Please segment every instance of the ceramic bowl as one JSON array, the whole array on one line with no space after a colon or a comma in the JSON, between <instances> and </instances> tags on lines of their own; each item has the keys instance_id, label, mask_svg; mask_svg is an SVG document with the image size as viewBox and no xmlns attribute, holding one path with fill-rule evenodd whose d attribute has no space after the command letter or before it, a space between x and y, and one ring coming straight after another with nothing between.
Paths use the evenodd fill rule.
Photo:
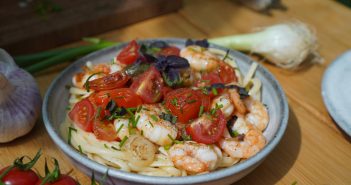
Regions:
<instances>
[{"instance_id":1,"label":"ceramic bowl","mask_svg":"<svg viewBox=\"0 0 351 185\"><path fill-rule=\"evenodd\" d=\"M140 184L211 184L215 185L222 184L230 184L238 180L246 175L256 168L269 154L277 145L281 139L287 127L288 115L289 112L286 97L280 85L271 73L259 64L255 75L261 80L263 85L262 92L262 98L263 102L268 108L270 119L268 126L264 132L267 142L266 146L254 156L244 161L233 166L206 174L193 176L179 177L166 177L148 176L131 173L111 168L108 170L109 179L107 183L123 185ZM74 74L81 70L81 66L85 65L85 62L90 61L94 63L109 62L124 45L107 48L90 54L78 60L68 67L53 81L45 95L42 111L44 123L48 133L57 146L71 159L73 165L89 176L94 172L97 179L101 179L109 167L100 164L88 158L69 145L60 133L60 125L64 120L68 103L69 93L65 86L71 84L71 79ZM229 54L235 58L238 65L243 74L247 72L250 66L253 61L245 55L237 51L230 50ZM162 40L172 45L176 45L183 48L185 44L185 39L150 39L148 40L141 40L138 42L149 43L158 40ZM210 47L227 51L226 48L211 44Z\"/></svg>"}]
</instances>

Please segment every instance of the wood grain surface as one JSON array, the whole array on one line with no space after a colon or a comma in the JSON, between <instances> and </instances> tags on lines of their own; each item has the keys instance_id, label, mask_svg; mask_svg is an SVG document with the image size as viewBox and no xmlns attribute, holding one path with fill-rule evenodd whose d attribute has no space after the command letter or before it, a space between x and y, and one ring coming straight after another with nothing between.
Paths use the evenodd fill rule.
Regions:
<instances>
[{"instance_id":1,"label":"wood grain surface","mask_svg":"<svg viewBox=\"0 0 351 185\"><path fill-rule=\"evenodd\" d=\"M287 11L273 10L271 16L259 14L228 0L188 0L184 2L184 6L179 12L158 17L119 29L108 32L97 36L105 39L117 41L126 41L137 38L175 37L192 38L208 38L251 31L255 27L268 25L291 20L301 20L314 28L319 41L321 54L325 59L325 63L318 65L313 65L297 71L289 71L278 68L268 63L263 63L277 78L287 95L290 109L290 116L287 131L277 147L257 169L237 183L242 185L247 184L291 184L295 182L299 184L313 184L336 185L351 184L351 147L350 140L337 126L328 113L323 103L321 95L321 79L326 68L338 55L351 48L351 10L334 1L326 0L310 0L306 1L284 0ZM83 184L89 184L89 178L77 170L53 143L47 134L41 119L31 133L8 144L0 144L0 167L11 163L16 156L25 155L33 156L39 148L42 148L46 157L55 157L60 161L63 172L70 172ZM70 63L66 63L37 74L36 77L43 95L54 77ZM43 157L35 167L43 173ZM71 43L76 46L82 43Z\"/></svg>"},{"instance_id":2,"label":"wood grain surface","mask_svg":"<svg viewBox=\"0 0 351 185\"><path fill-rule=\"evenodd\" d=\"M181 6L181 0L164 1L162 0L100 0L96 1L76 0L38 0L28 3L26 7L20 7L18 1L8 0L2 0L0 3L0 47L4 48L14 54L21 54L33 52L55 47L70 42L79 40L83 37L89 36L104 32L108 30L119 28L126 25L178 10ZM39 11L50 10L55 6L60 8L46 13L39 13ZM41 5L42 9L37 8Z\"/></svg>"}]
</instances>

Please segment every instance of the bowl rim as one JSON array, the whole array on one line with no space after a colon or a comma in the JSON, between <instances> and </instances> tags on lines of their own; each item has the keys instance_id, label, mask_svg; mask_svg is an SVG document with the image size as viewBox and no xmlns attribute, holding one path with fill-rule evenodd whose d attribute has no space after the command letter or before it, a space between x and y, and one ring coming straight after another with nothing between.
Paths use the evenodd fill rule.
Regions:
<instances>
[{"instance_id":1,"label":"bowl rim","mask_svg":"<svg viewBox=\"0 0 351 185\"><path fill-rule=\"evenodd\" d=\"M56 83L68 72L74 63L81 63L81 61L87 61L87 59L101 53L112 51L119 50L127 44L127 41L119 45L106 48L89 54L77 60L67 67L53 80L45 94L42 109L42 113L44 124L49 135L56 145L67 155L74 160L77 161L90 169L101 174L105 174L108 169L108 176L131 182L144 183L151 182L154 184L191 184L212 181L218 180L240 172L249 168L257 164L267 156L276 146L280 141L285 132L287 126L289 114L289 109L286 96L282 88L279 83L271 73L264 67L260 64L258 64L258 69L262 71L275 88L279 97L282 108L281 112L283 115L276 132L270 142L266 144L266 146L254 156L242 162L227 168L200 175L180 177L170 177L150 176L127 172L109 167L98 163L84 156L84 157L60 137L59 133L55 132L53 125L49 119L48 103ZM153 38L151 39L138 39L138 42L149 42L159 40L175 44L184 44L187 39L175 38ZM252 64L253 60L240 52L229 49L229 50L229 54ZM214 48L226 51L228 48L220 46L214 44L210 44L209 48Z\"/></svg>"}]
</instances>

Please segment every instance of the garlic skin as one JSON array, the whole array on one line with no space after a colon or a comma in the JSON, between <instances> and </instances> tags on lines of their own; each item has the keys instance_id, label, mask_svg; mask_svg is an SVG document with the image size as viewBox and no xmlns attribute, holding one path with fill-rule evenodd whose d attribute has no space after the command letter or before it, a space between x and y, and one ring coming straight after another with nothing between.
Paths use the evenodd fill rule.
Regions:
<instances>
[{"instance_id":1,"label":"garlic skin","mask_svg":"<svg viewBox=\"0 0 351 185\"><path fill-rule=\"evenodd\" d=\"M7 52L0 48L0 143L6 143L26 134L34 127L36 121L39 116L42 102L39 90L35 80L30 74L17 66L11 56Z\"/></svg>"}]
</instances>

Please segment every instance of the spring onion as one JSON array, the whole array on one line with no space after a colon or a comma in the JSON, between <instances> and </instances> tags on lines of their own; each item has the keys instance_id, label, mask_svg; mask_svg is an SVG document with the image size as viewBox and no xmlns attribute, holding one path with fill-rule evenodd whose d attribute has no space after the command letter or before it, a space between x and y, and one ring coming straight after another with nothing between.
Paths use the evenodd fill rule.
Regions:
<instances>
[{"instance_id":1,"label":"spring onion","mask_svg":"<svg viewBox=\"0 0 351 185\"><path fill-rule=\"evenodd\" d=\"M288 23L283 23L264 28L260 31L254 33L239 35L235 35L217 38L210 39L209 42L212 43L238 50L252 52L260 54L279 67L290 69L296 69L301 63L307 59L312 59L311 62L322 62L323 60L316 51L317 47L317 40L313 31L305 24L301 22L290 22Z\"/></svg>"}]
</instances>

